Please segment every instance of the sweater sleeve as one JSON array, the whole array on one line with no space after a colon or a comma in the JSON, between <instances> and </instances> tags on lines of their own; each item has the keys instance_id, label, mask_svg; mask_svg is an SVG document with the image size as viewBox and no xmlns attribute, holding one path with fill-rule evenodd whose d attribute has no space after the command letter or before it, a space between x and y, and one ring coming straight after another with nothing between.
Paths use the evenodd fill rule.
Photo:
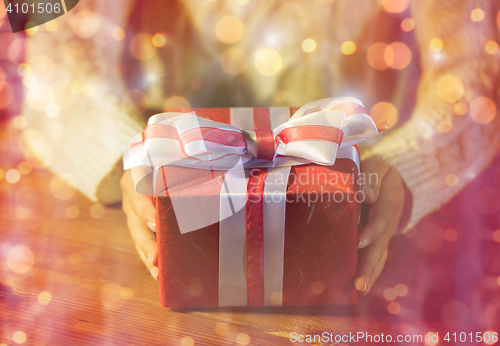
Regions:
<instances>
[{"instance_id":1,"label":"sweater sleeve","mask_svg":"<svg viewBox=\"0 0 500 346\"><path fill-rule=\"evenodd\" d=\"M58 175L79 190L93 201L97 200L96 191L101 180L109 173L120 158L129 140L137 133L141 131L142 125L139 119L130 115L136 113L134 107L122 101L126 88L118 72L122 48L120 42L112 38L112 31L121 27L126 20L132 0L120 1L113 0L104 2L92 1L82 2L71 11L56 20L58 27L55 32L46 31L41 25L39 32L28 38L26 55L27 69L28 73L24 76L23 83L26 87L22 113L28 119L28 124L22 136L27 148L28 155L34 155L53 173L65 173Z\"/></svg>"},{"instance_id":2,"label":"sweater sleeve","mask_svg":"<svg viewBox=\"0 0 500 346\"><path fill-rule=\"evenodd\" d=\"M480 172L488 166L500 147L500 117L496 112L495 104L500 100L498 86L500 61L499 54L488 54L485 50L485 44L489 41L498 41L498 35L491 1L447 1L419 0L412 2L412 16L415 21L415 32L420 52L422 75L417 94L417 103L410 120L402 126L385 135L374 147L366 151L362 158L376 155L398 169L413 197L413 206L409 221L402 231L406 231L415 226L422 217L438 209L455 195ZM471 20L471 11L481 7L485 17L479 23ZM434 40L434 51L429 48L432 39L441 39L443 44L442 50L438 51L440 40ZM469 111L462 115L459 108L464 109L464 103Z\"/></svg>"}]
</instances>

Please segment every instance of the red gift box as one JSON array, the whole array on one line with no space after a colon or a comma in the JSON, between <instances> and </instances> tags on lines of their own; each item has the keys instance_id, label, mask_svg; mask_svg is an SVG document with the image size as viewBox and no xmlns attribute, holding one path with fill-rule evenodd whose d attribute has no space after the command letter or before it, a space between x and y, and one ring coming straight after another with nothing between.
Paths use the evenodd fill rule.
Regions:
<instances>
[{"instance_id":1,"label":"red gift box","mask_svg":"<svg viewBox=\"0 0 500 346\"><path fill-rule=\"evenodd\" d=\"M266 169L254 169L251 175L257 178L249 178L248 203L242 212L246 214L246 250L241 254L246 264L247 306L264 306L264 300L275 305L323 305L356 303L357 295L353 282L358 260L357 245L357 236L360 205L356 198L358 175L358 168L355 162L349 159L337 159L333 166L310 164L293 166L288 177L286 196L284 244L281 292L265 293L263 289L263 268L264 244L262 234L262 219L257 216L260 208L266 208L266 201L251 204L252 200L263 196L257 185L260 177L266 174ZM219 239L220 223L215 223L192 232L181 234L172 203L171 194L186 191L180 198L184 198L184 204L196 204L191 217L196 218L200 210L213 207L213 198L221 192L205 183L218 178L222 181L228 171L211 170L172 166L163 166L157 175L157 195L154 199L157 213L157 232L160 296L161 305L170 308L201 307L216 307L220 305L219 280ZM229 109L195 109L196 115L220 122L230 123ZM266 113L255 109L255 115ZM256 184L255 189L250 189L251 184Z\"/></svg>"}]
</instances>

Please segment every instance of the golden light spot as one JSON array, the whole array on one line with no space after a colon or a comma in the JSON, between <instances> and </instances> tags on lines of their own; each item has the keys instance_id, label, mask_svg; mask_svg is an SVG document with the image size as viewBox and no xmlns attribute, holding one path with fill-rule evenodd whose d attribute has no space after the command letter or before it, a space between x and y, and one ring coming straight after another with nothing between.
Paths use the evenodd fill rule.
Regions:
<instances>
[{"instance_id":1,"label":"golden light spot","mask_svg":"<svg viewBox=\"0 0 500 346\"><path fill-rule=\"evenodd\" d=\"M356 52L357 48L357 46L355 42L351 41L346 41L342 43L341 48L340 48L342 53L345 55L350 55Z\"/></svg>"},{"instance_id":2,"label":"golden light spot","mask_svg":"<svg viewBox=\"0 0 500 346\"><path fill-rule=\"evenodd\" d=\"M165 34L159 33L157 33L152 36L151 41L154 46L159 48L165 46L167 42L167 38Z\"/></svg>"},{"instance_id":3,"label":"golden light spot","mask_svg":"<svg viewBox=\"0 0 500 346\"><path fill-rule=\"evenodd\" d=\"M189 336L186 336L182 338L180 343L181 345L182 346L194 346L195 344L194 340L193 338Z\"/></svg>"},{"instance_id":4,"label":"golden light spot","mask_svg":"<svg viewBox=\"0 0 500 346\"><path fill-rule=\"evenodd\" d=\"M500 229L498 229L494 231L492 235L492 238L495 242L500 243Z\"/></svg>"},{"instance_id":5,"label":"golden light spot","mask_svg":"<svg viewBox=\"0 0 500 346\"><path fill-rule=\"evenodd\" d=\"M81 263L82 261L82 255L80 253L76 252L75 252L71 254L70 255L68 258L68 262L73 265L77 265Z\"/></svg>"},{"instance_id":6,"label":"golden light spot","mask_svg":"<svg viewBox=\"0 0 500 346\"><path fill-rule=\"evenodd\" d=\"M31 75L27 74L29 75L25 75L22 79L22 84L27 88L32 88L36 86L37 84L37 80L35 76Z\"/></svg>"},{"instance_id":7,"label":"golden light spot","mask_svg":"<svg viewBox=\"0 0 500 346\"><path fill-rule=\"evenodd\" d=\"M74 196L76 192L75 186L77 185L76 181L72 175L64 172L61 172L56 174L52 177L49 185L52 195L57 199L63 200L67 200Z\"/></svg>"},{"instance_id":8,"label":"golden light spot","mask_svg":"<svg viewBox=\"0 0 500 346\"><path fill-rule=\"evenodd\" d=\"M189 102L186 98L179 96L170 96L165 102L163 106L163 110L165 111L178 110L184 110L192 108Z\"/></svg>"},{"instance_id":9,"label":"golden light spot","mask_svg":"<svg viewBox=\"0 0 500 346\"><path fill-rule=\"evenodd\" d=\"M43 55L39 55L34 57L29 60L30 73L35 75L37 80L46 81L50 80L54 73L55 69L55 65L51 58L47 56Z\"/></svg>"},{"instance_id":10,"label":"golden light spot","mask_svg":"<svg viewBox=\"0 0 500 346\"><path fill-rule=\"evenodd\" d=\"M104 216L105 212L105 207L98 203L96 204L94 204L90 209L90 213L92 217L98 219Z\"/></svg>"},{"instance_id":11,"label":"golden light spot","mask_svg":"<svg viewBox=\"0 0 500 346\"><path fill-rule=\"evenodd\" d=\"M125 32L122 28L118 27L117 27L113 29L111 35L114 40L118 41L122 41L125 37Z\"/></svg>"},{"instance_id":12,"label":"golden light spot","mask_svg":"<svg viewBox=\"0 0 500 346\"><path fill-rule=\"evenodd\" d=\"M230 44L238 42L242 38L244 30L244 27L242 23L237 17L231 16L225 16L218 21L216 25L215 32L218 39L223 42Z\"/></svg>"},{"instance_id":13,"label":"golden light spot","mask_svg":"<svg viewBox=\"0 0 500 346\"><path fill-rule=\"evenodd\" d=\"M3 88L6 83L6 75L2 68L0 66L0 91Z\"/></svg>"},{"instance_id":14,"label":"golden light spot","mask_svg":"<svg viewBox=\"0 0 500 346\"><path fill-rule=\"evenodd\" d=\"M58 30L58 23L54 20L53 20L44 24L46 30L50 32L54 32Z\"/></svg>"},{"instance_id":15,"label":"golden light spot","mask_svg":"<svg viewBox=\"0 0 500 346\"><path fill-rule=\"evenodd\" d=\"M39 28L40 27L36 26L25 30L26 34L29 36L33 36L37 34L39 30ZM29 25L29 22L28 23Z\"/></svg>"},{"instance_id":16,"label":"golden light spot","mask_svg":"<svg viewBox=\"0 0 500 346\"><path fill-rule=\"evenodd\" d=\"M458 184L459 180L458 176L454 174L448 174L445 178L445 184L450 187L456 186Z\"/></svg>"},{"instance_id":17,"label":"golden light spot","mask_svg":"<svg viewBox=\"0 0 500 346\"><path fill-rule=\"evenodd\" d=\"M439 337L437 333L435 332L428 332L424 337L424 344L427 346L434 346L438 345L439 341Z\"/></svg>"},{"instance_id":18,"label":"golden light spot","mask_svg":"<svg viewBox=\"0 0 500 346\"><path fill-rule=\"evenodd\" d=\"M201 280L197 277L192 277L189 282L189 292L192 296L196 297L200 296L203 292L203 285Z\"/></svg>"},{"instance_id":19,"label":"golden light spot","mask_svg":"<svg viewBox=\"0 0 500 346\"><path fill-rule=\"evenodd\" d=\"M447 120L443 120L439 122L438 126L438 130L442 133L447 133L451 131L452 127L453 127L451 122Z\"/></svg>"},{"instance_id":20,"label":"golden light spot","mask_svg":"<svg viewBox=\"0 0 500 346\"><path fill-rule=\"evenodd\" d=\"M442 50L444 45L443 41L439 38L434 38L430 40L429 46L430 50L434 52L438 52Z\"/></svg>"},{"instance_id":21,"label":"golden light spot","mask_svg":"<svg viewBox=\"0 0 500 346\"><path fill-rule=\"evenodd\" d=\"M409 0L382 0L381 3L382 7L386 12L393 13L400 13L404 11L408 8L409 2Z\"/></svg>"},{"instance_id":22,"label":"golden light spot","mask_svg":"<svg viewBox=\"0 0 500 346\"><path fill-rule=\"evenodd\" d=\"M487 53L492 55L498 52L499 48L499 46L497 42L493 41L488 41L485 45L485 49Z\"/></svg>"},{"instance_id":23,"label":"golden light spot","mask_svg":"<svg viewBox=\"0 0 500 346\"><path fill-rule=\"evenodd\" d=\"M282 293L278 291L274 292L270 295L270 300L272 304L279 306L282 304Z\"/></svg>"},{"instance_id":24,"label":"golden light spot","mask_svg":"<svg viewBox=\"0 0 500 346\"><path fill-rule=\"evenodd\" d=\"M315 40L311 38L306 38L302 43L302 48L304 52L309 53L313 52L316 49L317 45Z\"/></svg>"},{"instance_id":25,"label":"golden light spot","mask_svg":"<svg viewBox=\"0 0 500 346\"><path fill-rule=\"evenodd\" d=\"M112 283L107 283L101 288L100 295L100 299L103 306L109 309L117 309L121 307L125 302L121 295L123 287L120 285Z\"/></svg>"},{"instance_id":26,"label":"golden light spot","mask_svg":"<svg viewBox=\"0 0 500 346\"><path fill-rule=\"evenodd\" d=\"M8 183L13 184L17 183L20 179L21 177L20 173L16 170L15 169L11 169L7 171L6 175L6 179Z\"/></svg>"},{"instance_id":27,"label":"golden light spot","mask_svg":"<svg viewBox=\"0 0 500 346\"><path fill-rule=\"evenodd\" d=\"M397 302L395 301L390 301L387 307L388 312L394 315L399 313L401 309L401 305Z\"/></svg>"},{"instance_id":28,"label":"golden light spot","mask_svg":"<svg viewBox=\"0 0 500 346\"><path fill-rule=\"evenodd\" d=\"M68 218L75 218L79 216L80 212L79 208L77 206L72 205L70 206L69 206L65 209L65 213Z\"/></svg>"},{"instance_id":29,"label":"golden light spot","mask_svg":"<svg viewBox=\"0 0 500 346\"><path fill-rule=\"evenodd\" d=\"M246 6L249 2L249 0L235 0L236 3L241 6Z\"/></svg>"},{"instance_id":30,"label":"golden light spot","mask_svg":"<svg viewBox=\"0 0 500 346\"><path fill-rule=\"evenodd\" d=\"M227 49L222 53L220 61L221 66L223 70L227 73L232 75L236 75L242 73L247 67L248 60L245 52L241 48L237 47L232 47Z\"/></svg>"},{"instance_id":31,"label":"golden light spot","mask_svg":"<svg viewBox=\"0 0 500 346\"><path fill-rule=\"evenodd\" d=\"M482 336L484 344L489 345L493 345L497 343L498 341L498 332L496 332L492 330L485 330L487 331L483 332Z\"/></svg>"},{"instance_id":32,"label":"golden light spot","mask_svg":"<svg viewBox=\"0 0 500 346\"><path fill-rule=\"evenodd\" d=\"M456 230L454 229L447 229L444 234L444 238L449 242L453 242L453 241L457 240L458 236L458 234Z\"/></svg>"},{"instance_id":33,"label":"golden light spot","mask_svg":"<svg viewBox=\"0 0 500 346\"><path fill-rule=\"evenodd\" d=\"M34 256L31 250L27 246L21 245L16 245L9 250L7 257L7 264L10 269L14 272L20 274L24 274L31 270L33 266L34 262Z\"/></svg>"},{"instance_id":34,"label":"golden light spot","mask_svg":"<svg viewBox=\"0 0 500 346\"><path fill-rule=\"evenodd\" d=\"M0 109L2 109L8 107L12 102L14 94L12 87L6 81L3 85L2 89L0 89Z\"/></svg>"},{"instance_id":35,"label":"golden light spot","mask_svg":"<svg viewBox=\"0 0 500 346\"><path fill-rule=\"evenodd\" d=\"M409 32L413 30L415 26L415 21L411 18L405 18L401 23L401 29L406 32Z\"/></svg>"},{"instance_id":36,"label":"golden light spot","mask_svg":"<svg viewBox=\"0 0 500 346\"><path fill-rule=\"evenodd\" d=\"M26 127L27 125L27 118L21 115L18 115L12 119L12 125L18 129L22 129Z\"/></svg>"},{"instance_id":37,"label":"golden light spot","mask_svg":"<svg viewBox=\"0 0 500 346\"><path fill-rule=\"evenodd\" d=\"M402 297L406 296L408 293L408 288L405 284L401 283L400 283L396 285L394 289L397 296Z\"/></svg>"},{"instance_id":38,"label":"golden light spot","mask_svg":"<svg viewBox=\"0 0 500 346\"><path fill-rule=\"evenodd\" d=\"M488 97L484 97L480 96L475 99L471 102L469 111L470 115L475 122L481 124L486 124L492 121L496 114L496 106L494 102L490 99Z\"/></svg>"},{"instance_id":39,"label":"golden light spot","mask_svg":"<svg viewBox=\"0 0 500 346\"><path fill-rule=\"evenodd\" d=\"M403 69L409 65L411 61L412 55L411 51L405 43L399 42L394 42L387 46L384 52L384 59L387 65L392 68L397 69Z\"/></svg>"},{"instance_id":40,"label":"golden light spot","mask_svg":"<svg viewBox=\"0 0 500 346\"><path fill-rule=\"evenodd\" d=\"M45 110L46 114L50 117L55 117L60 113L60 109L58 105L54 103L51 103L47 105Z\"/></svg>"},{"instance_id":41,"label":"golden light spot","mask_svg":"<svg viewBox=\"0 0 500 346\"><path fill-rule=\"evenodd\" d=\"M383 295L386 300L391 301L395 300L397 297L397 296L396 292L394 288L389 287L384 290Z\"/></svg>"},{"instance_id":42,"label":"golden light spot","mask_svg":"<svg viewBox=\"0 0 500 346\"><path fill-rule=\"evenodd\" d=\"M261 48L256 52L255 57L254 63L256 68L259 73L266 76L270 76L275 74L281 71L283 67L283 62L281 54L277 50L270 48Z\"/></svg>"},{"instance_id":43,"label":"golden light spot","mask_svg":"<svg viewBox=\"0 0 500 346\"><path fill-rule=\"evenodd\" d=\"M13 341L17 344L22 344L27 340L27 336L25 332L21 331L16 331L13 335Z\"/></svg>"},{"instance_id":44,"label":"golden light spot","mask_svg":"<svg viewBox=\"0 0 500 346\"><path fill-rule=\"evenodd\" d=\"M251 339L249 335L247 333L241 332L243 333L239 333L236 338L236 343L240 346L245 346L249 344L250 344Z\"/></svg>"},{"instance_id":45,"label":"golden light spot","mask_svg":"<svg viewBox=\"0 0 500 346\"><path fill-rule=\"evenodd\" d=\"M21 207L17 207L15 213L16 218L20 220L24 220L28 218L30 214L30 212L27 208Z\"/></svg>"},{"instance_id":46,"label":"golden light spot","mask_svg":"<svg viewBox=\"0 0 500 346\"><path fill-rule=\"evenodd\" d=\"M479 8L475 8L477 9L472 10L470 14L470 18L475 22L479 22L483 20L485 16L485 14L483 10Z\"/></svg>"},{"instance_id":47,"label":"golden light spot","mask_svg":"<svg viewBox=\"0 0 500 346\"><path fill-rule=\"evenodd\" d=\"M5 174L3 170L3 169L0 168L0 180L3 179L3 178Z\"/></svg>"},{"instance_id":48,"label":"golden light spot","mask_svg":"<svg viewBox=\"0 0 500 346\"><path fill-rule=\"evenodd\" d=\"M386 49L389 46L385 43L381 42L376 42L369 47L367 53L367 60L370 66L375 69L382 70L386 69L389 66L386 62L384 57Z\"/></svg>"},{"instance_id":49,"label":"golden light spot","mask_svg":"<svg viewBox=\"0 0 500 346\"><path fill-rule=\"evenodd\" d=\"M29 106L33 109L37 111L45 111L47 105L53 102L54 98L54 92L50 86L46 84L40 83L29 89L26 94L26 98Z\"/></svg>"},{"instance_id":50,"label":"golden light spot","mask_svg":"<svg viewBox=\"0 0 500 346\"><path fill-rule=\"evenodd\" d=\"M122 287L121 294L120 292L122 298L126 300L129 300L133 298L134 294L134 290L132 288L124 287L123 289Z\"/></svg>"},{"instance_id":51,"label":"golden light spot","mask_svg":"<svg viewBox=\"0 0 500 346\"><path fill-rule=\"evenodd\" d=\"M464 86L461 80L457 76L449 74L441 77L437 84L437 93L440 98L444 101L448 103L454 103L458 101L462 96L464 92Z\"/></svg>"},{"instance_id":52,"label":"golden light spot","mask_svg":"<svg viewBox=\"0 0 500 346\"><path fill-rule=\"evenodd\" d=\"M318 281L313 282L311 285L311 290L313 294L318 295L322 294L324 292L325 288L325 284L321 281L318 280Z\"/></svg>"},{"instance_id":53,"label":"golden light spot","mask_svg":"<svg viewBox=\"0 0 500 346\"><path fill-rule=\"evenodd\" d=\"M157 48L151 43L152 38L150 34L144 33L139 33L132 38L129 48L131 53L136 59L144 61L152 58L156 53Z\"/></svg>"},{"instance_id":54,"label":"golden light spot","mask_svg":"<svg viewBox=\"0 0 500 346\"><path fill-rule=\"evenodd\" d=\"M398 111L394 105L388 102L380 102L371 107L370 114L375 123L377 127L386 129L390 128L396 124L398 120Z\"/></svg>"},{"instance_id":55,"label":"golden light spot","mask_svg":"<svg viewBox=\"0 0 500 346\"><path fill-rule=\"evenodd\" d=\"M275 102L280 103L284 102L286 99L286 91L281 89L277 89L273 94L273 98Z\"/></svg>"},{"instance_id":56,"label":"golden light spot","mask_svg":"<svg viewBox=\"0 0 500 346\"><path fill-rule=\"evenodd\" d=\"M19 173L24 174L22 175L26 175L28 174L32 171L32 167L30 163L26 161L24 161L18 164L18 169Z\"/></svg>"},{"instance_id":57,"label":"golden light spot","mask_svg":"<svg viewBox=\"0 0 500 346\"><path fill-rule=\"evenodd\" d=\"M38 302L42 305L48 305L50 302L52 297L50 293L45 291L46 292L41 292L38 296Z\"/></svg>"},{"instance_id":58,"label":"golden light spot","mask_svg":"<svg viewBox=\"0 0 500 346\"><path fill-rule=\"evenodd\" d=\"M62 52L65 59L68 60L72 60L74 59L76 55L76 50L72 47L68 46L64 48Z\"/></svg>"},{"instance_id":59,"label":"golden light spot","mask_svg":"<svg viewBox=\"0 0 500 346\"><path fill-rule=\"evenodd\" d=\"M498 276L497 279L497 284L500 288L500 276Z\"/></svg>"},{"instance_id":60,"label":"golden light spot","mask_svg":"<svg viewBox=\"0 0 500 346\"><path fill-rule=\"evenodd\" d=\"M24 76L30 74L31 72L31 68L29 64L25 63L18 64L17 71L20 76Z\"/></svg>"},{"instance_id":61,"label":"golden light spot","mask_svg":"<svg viewBox=\"0 0 500 346\"><path fill-rule=\"evenodd\" d=\"M468 108L466 104L462 102L459 102L454 105L454 110L455 114L460 115L460 116L466 114Z\"/></svg>"},{"instance_id":62,"label":"golden light spot","mask_svg":"<svg viewBox=\"0 0 500 346\"><path fill-rule=\"evenodd\" d=\"M97 16L93 13L89 11L81 11L76 14L73 18L71 25L73 30L76 35L82 38L89 38L96 34L99 28L99 20Z\"/></svg>"}]
</instances>

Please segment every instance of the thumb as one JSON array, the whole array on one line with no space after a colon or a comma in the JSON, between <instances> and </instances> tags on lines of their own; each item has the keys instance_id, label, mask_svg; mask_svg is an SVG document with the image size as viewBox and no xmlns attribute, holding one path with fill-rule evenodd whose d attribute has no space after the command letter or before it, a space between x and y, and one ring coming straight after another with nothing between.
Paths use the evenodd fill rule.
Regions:
<instances>
[{"instance_id":1,"label":"thumb","mask_svg":"<svg viewBox=\"0 0 500 346\"><path fill-rule=\"evenodd\" d=\"M390 169L390 166L383 161L377 158L371 158L362 162L361 167L361 176L360 176L362 184L361 185L362 190L365 196L364 203L371 204L375 203L379 197L382 181L384 177Z\"/></svg>"}]
</instances>

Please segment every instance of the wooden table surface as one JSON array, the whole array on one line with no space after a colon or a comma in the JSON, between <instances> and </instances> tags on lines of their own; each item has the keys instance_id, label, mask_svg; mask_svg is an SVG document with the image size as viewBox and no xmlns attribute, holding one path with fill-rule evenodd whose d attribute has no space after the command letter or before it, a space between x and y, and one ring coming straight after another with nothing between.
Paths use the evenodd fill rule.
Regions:
<instances>
[{"instance_id":1,"label":"wooden table surface","mask_svg":"<svg viewBox=\"0 0 500 346\"><path fill-rule=\"evenodd\" d=\"M411 268L412 250L397 251L398 245L411 243L412 239L404 236L397 240L391 252L393 270L401 274L397 277L385 273L369 295L355 306L331 307L308 307L253 309L224 309L177 311L162 308L158 301L158 284L151 277L139 259L127 230L125 216L119 207L101 209L78 193L67 200L56 199L50 189L51 174L42 168L34 169L31 173L22 175L20 181L14 184L8 183L5 176L0 183L0 345L174 345L275 345L290 344L290 333L309 334L327 332L342 334L361 332L403 334L424 334L430 331L445 331L447 327L439 319L427 318L417 310L422 298L418 291L413 289L415 273ZM24 160L19 154L16 133L3 134L0 166L5 172ZM407 297L400 299L400 311L395 314L388 313L388 301L383 298L384 289L399 282L406 282L410 288ZM75 212L77 207L80 214L73 218L67 216L68 211Z\"/></svg>"}]
</instances>

